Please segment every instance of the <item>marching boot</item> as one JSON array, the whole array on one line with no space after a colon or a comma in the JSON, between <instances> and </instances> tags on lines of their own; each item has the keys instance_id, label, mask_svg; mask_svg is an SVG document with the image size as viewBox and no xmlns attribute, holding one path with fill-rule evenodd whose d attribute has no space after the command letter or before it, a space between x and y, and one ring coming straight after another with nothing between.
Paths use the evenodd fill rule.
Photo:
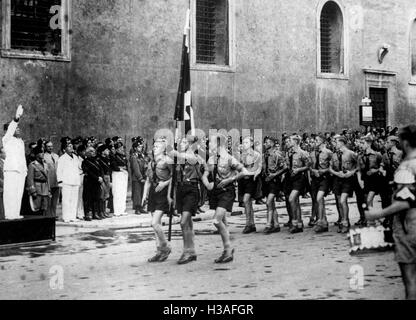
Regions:
<instances>
[{"instance_id":1,"label":"marching boot","mask_svg":"<svg viewBox=\"0 0 416 320\"><path fill-rule=\"evenodd\" d=\"M197 261L197 256L194 254L187 253L183 253L180 259L179 259L177 263L180 265L188 264L189 263L195 261Z\"/></svg>"},{"instance_id":2,"label":"marching boot","mask_svg":"<svg viewBox=\"0 0 416 320\"><path fill-rule=\"evenodd\" d=\"M161 247L161 254L160 254L158 262L163 262L167 260L172 251L170 247L168 246L164 247Z\"/></svg>"},{"instance_id":3,"label":"marching boot","mask_svg":"<svg viewBox=\"0 0 416 320\"><path fill-rule=\"evenodd\" d=\"M228 250L224 250L222 254L219 258L214 261L217 264L223 264L231 262L234 260L234 254L235 250L233 248L229 254L227 251Z\"/></svg>"},{"instance_id":4,"label":"marching boot","mask_svg":"<svg viewBox=\"0 0 416 320\"><path fill-rule=\"evenodd\" d=\"M159 246L155 255L156 256L152 256L154 257L148 259L149 264L150 263L159 262L159 260L162 254L161 249Z\"/></svg>"}]
</instances>

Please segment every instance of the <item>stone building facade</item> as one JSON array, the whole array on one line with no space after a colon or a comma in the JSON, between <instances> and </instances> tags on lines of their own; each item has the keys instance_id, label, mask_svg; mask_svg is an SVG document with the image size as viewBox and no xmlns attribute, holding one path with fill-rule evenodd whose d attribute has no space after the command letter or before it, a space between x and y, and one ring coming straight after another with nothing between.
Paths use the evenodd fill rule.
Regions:
<instances>
[{"instance_id":1,"label":"stone building facade","mask_svg":"<svg viewBox=\"0 0 416 320\"><path fill-rule=\"evenodd\" d=\"M363 96L371 96L375 104L378 124L400 126L416 121L416 2L411 0L164 0L1 0L2 53L0 59L0 119L2 123L10 120L17 105L21 103L27 108L22 125L27 140L42 136L56 140L63 135L94 135L100 137L119 135L128 139L135 134L150 138L158 128L174 128L173 116L179 77L183 28L187 7L191 8L192 86L196 125L205 130L212 128L263 128L265 134L299 131L328 131L359 127L359 106ZM32 23L23 13L29 8L36 13L45 5L50 6L49 26L53 31L42 31L47 40L32 45L31 38L41 31L24 27ZM203 20L212 13L212 20ZM207 43L207 37L215 40Z\"/></svg>"}]
</instances>

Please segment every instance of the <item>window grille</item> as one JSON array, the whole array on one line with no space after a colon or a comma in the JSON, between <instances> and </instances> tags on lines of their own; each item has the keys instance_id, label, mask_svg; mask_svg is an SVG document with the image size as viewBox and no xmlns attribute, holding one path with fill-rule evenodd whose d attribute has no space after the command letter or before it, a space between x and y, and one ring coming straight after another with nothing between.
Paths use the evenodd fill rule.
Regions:
<instances>
[{"instance_id":1,"label":"window grille","mask_svg":"<svg viewBox=\"0 0 416 320\"><path fill-rule=\"evenodd\" d=\"M46 52L54 55L58 55L62 53L61 42L62 33L60 28L52 29L49 23L57 12L50 13L50 9L56 5L61 6L61 0L11 0L11 49L16 49L20 50Z\"/></svg>"},{"instance_id":2,"label":"window grille","mask_svg":"<svg viewBox=\"0 0 416 320\"><path fill-rule=\"evenodd\" d=\"M207 64L228 65L228 0L196 0L196 63Z\"/></svg>"},{"instance_id":3,"label":"window grille","mask_svg":"<svg viewBox=\"0 0 416 320\"><path fill-rule=\"evenodd\" d=\"M320 33L321 65L321 73L343 73L343 60L344 56L343 35L343 19L341 10L335 2L329 0L322 9L320 20Z\"/></svg>"},{"instance_id":4,"label":"window grille","mask_svg":"<svg viewBox=\"0 0 416 320\"><path fill-rule=\"evenodd\" d=\"M321 72L326 73L331 73L332 56L331 55L331 29L330 20L329 16L327 12L322 12L321 19Z\"/></svg>"}]
</instances>

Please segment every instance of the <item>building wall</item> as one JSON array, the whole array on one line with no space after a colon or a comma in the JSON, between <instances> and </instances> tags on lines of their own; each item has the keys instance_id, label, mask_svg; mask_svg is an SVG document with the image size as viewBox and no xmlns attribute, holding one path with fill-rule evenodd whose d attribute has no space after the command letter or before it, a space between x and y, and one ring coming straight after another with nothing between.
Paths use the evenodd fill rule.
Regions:
<instances>
[{"instance_id":1,"label":"building wall","mask_svg":"<svg viewBox=\"0 0 416 320\"><path fill-rule=\"evenodd\" d=\"M196 125L205 130L209 128L263 128L266 134L279 134L283 131L308 131L339 130L345 127L358 127L358 106L366 91L366 79L363 69L385 70L395 72L389 93L389 123L398 126L416 121L416 85L409 84L410 76L409 43L411 22L416 16L416 3L412 0L340 0L348 27L348 66L349 76L347 80L317 78L317 10L320 0L235 0L236 46L236 73L193 71L192 76ZM183 27L188 0L104 0L98 1L72 0L72 61L68 63L0 58L0 121L4 123L12 118L16 105L22 103L27 109L22 125L25 137L32 140L40 136L56 138L65 135L95 135L101 137L119 135L128 138L136 134L150 138L157 128L173 128L173 115L179 77ZM392 47L381 66L377 58L377 51L385 42Z\"/></svg>"}]
</instances>

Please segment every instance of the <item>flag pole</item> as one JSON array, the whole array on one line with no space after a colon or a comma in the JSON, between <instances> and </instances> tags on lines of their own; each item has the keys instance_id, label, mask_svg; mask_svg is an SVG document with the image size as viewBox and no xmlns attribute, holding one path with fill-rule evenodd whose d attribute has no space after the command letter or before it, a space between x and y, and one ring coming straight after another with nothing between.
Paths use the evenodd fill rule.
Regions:
<instances>
[{"instance_id":1,"label":"flag pole","mask_svg":"<svg viewBox=\"0 0 416 320\"><path fill-rule=\"evenodd\" d=\"M172 199L172 203L170 207L169 220L168 241L171 242L172 235L172 231L173 217L175 213L176 205L176 199L177 177L177 163L178 161L176 155L174 158L174 162L172 176L172 184L170 198ZM175 119L175 133L174 150L177 150L177 143L178 123L178 119Z\"/></svg>"},{"instance_id":2,"label":"flag pole","mask_svg":"<svg viewBox=\"0 0 416 320\"><path fill-rule=\"evenodd\" d=\"M186 16L186 24L184 30L183 45L182 50L181 67L179 87L178 92L178 96L175 109L175 133L174 150L177 151L178 150L179 128L179 122L181 117L183 117L178 110L179 104L184 104L182 90L183 92L183 85L185 65L184 66L185 60L187 54L189 59L190 41L189 37L190 21L190 8L188 8ZM175 214L176 204L177 176L177 171L178 161L177 157L174 157L173 171L172 176L172 184L170 198L174 201L170 207L169 218L169 223L168 240L170 243L172 236L172 231L173 217Z\"/></svg>"}]
</instances>

